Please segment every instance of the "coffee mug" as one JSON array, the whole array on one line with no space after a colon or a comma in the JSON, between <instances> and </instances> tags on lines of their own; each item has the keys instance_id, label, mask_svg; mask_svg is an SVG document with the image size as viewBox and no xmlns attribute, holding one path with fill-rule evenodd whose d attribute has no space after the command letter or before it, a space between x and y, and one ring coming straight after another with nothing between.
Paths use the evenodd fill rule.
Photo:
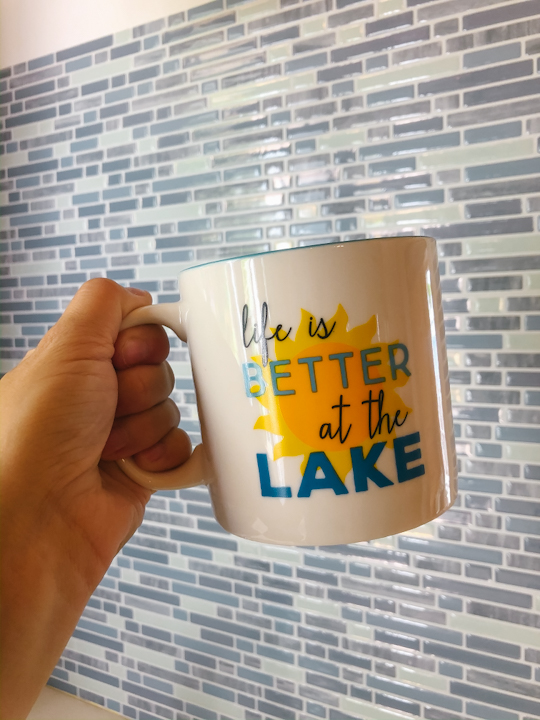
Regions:
<instances>
[{"instance_id":1,"label":"coffee mug","mask_svg":"<svg viewBox=\"0 0 540 720\"><path fill-rule=\"evenodd\" d=\"M179 277L181 302L143 307L128 315L121 329L154 322L171 328L189 347L203 440L186 463L172 471L157 473L142 471L131 458L119 462L130 479L153 489L183 488L203 483L208 485L216 518L225 530L251 540L284 545L334 545L369 540L409 530L430 521L450 507L456 497L456 464L436 246L434 239L423 237L394 237L290 249L213 262L184 270Z\"/></svg>"}]
</instances>

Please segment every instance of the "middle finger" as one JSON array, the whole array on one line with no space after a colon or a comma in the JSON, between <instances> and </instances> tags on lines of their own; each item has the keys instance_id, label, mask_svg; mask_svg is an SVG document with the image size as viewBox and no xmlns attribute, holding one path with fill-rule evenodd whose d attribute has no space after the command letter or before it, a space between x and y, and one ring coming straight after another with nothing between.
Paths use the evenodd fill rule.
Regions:
<instances>
[{"instance_id":1,"label":"middle finger","mask_svg":"<svg viewBox=\"0 0 540 720\"><path fill-rule=\"evenodd\" d=\"M118 399L116 417L120 417L141 412L148 409L165 400L170 394L174 388L174 374L167 361L157 365L141 365L126 369L118 372Z\"/></svg>"}]
</instances>

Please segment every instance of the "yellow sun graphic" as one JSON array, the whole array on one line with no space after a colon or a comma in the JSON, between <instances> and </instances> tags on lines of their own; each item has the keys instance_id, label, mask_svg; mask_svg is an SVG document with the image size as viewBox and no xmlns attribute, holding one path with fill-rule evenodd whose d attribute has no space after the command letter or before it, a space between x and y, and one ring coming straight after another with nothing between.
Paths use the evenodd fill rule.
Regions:
<instances>
[{"instance_id":1,"label":"yellow sun graphic","mask_svg":"<svg viewBox=\"0 0 540 720\"><path fill-rule=\"evenodd\" d=\"M318 320L306 310L301 310L301 321L295 336L274 342L275 360L263 365L262 356L253 357L264 384L252 386L252 393L267 411L257 419L254 427L282 438L274 446L274 460L287 456L304 456L301 467L304 472L310 453L320 451L325 453L343 482L352 467L350 448L362 446L366 456L373 443L384 441L392 448L396 428L403 424L410 410L395 390L407 382L410 374L406 365L408 355L406 347L398 341L387 343L372 340L379 333L375 314L364 324L348 330L348 315L340 304L331 320Z\"/></svg>"}]
</instances>

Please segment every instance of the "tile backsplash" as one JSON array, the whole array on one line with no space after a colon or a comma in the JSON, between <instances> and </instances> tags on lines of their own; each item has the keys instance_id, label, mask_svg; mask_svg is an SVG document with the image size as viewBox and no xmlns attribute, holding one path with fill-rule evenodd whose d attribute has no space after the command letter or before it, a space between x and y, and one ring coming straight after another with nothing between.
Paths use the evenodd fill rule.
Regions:
<instances>
[{"instance_id":1,"label":"tile backsplash","mask_svg":"<svg viewBox=\"0 0 540 720\"><path fill-rule=\"evenodd\" d=\"M156 493L150 503L142 527L122 550L92 598L49 683L138 720L304 720L407 720L530 720L540 717L540 44L540 0L486 0L215 0L184 12L5 69L0 73L1 357L4 372L13 367L57 319L82 281L101 275L152 291L156 303L178 299L176 275L189 265L259 251L385 235L428 234L438 239L460 475L459 502L439 520L412 532L366 544L319 548L282 548L255 544L226 534L214 521L206 489ZM172 337L171 362L184 426L198 442L199 429L186 345Z\"/></svg>"}]
</instances>

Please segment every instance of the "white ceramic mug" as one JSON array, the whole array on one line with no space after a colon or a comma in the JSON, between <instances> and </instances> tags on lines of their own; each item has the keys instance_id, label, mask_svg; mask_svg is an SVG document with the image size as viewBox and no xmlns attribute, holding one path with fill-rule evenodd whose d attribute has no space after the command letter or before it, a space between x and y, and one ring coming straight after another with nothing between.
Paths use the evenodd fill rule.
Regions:
<instances>
[{"instance_id":1,"label":"white ceramic mug","mask_svg":"<svg viewBox=\"0 0 540 720\"><path fill-rule=\"evenodd\" d=\"M128 315L122 328L157 322L167 326L189 345L203 440L186 464L170 472L150 473L139 469L131 459L120 462L130 478L153 489L178 488L207 483L217 520L227 531L252 540L285 545L329 545L369 540L405 531L430 521L450 507L456 496L456 464L436 247L434 239L422 237L396 237L292 249L220 261L186 269L178 278L182 302L141 308Z\"/></svg>"}]
</instances>

